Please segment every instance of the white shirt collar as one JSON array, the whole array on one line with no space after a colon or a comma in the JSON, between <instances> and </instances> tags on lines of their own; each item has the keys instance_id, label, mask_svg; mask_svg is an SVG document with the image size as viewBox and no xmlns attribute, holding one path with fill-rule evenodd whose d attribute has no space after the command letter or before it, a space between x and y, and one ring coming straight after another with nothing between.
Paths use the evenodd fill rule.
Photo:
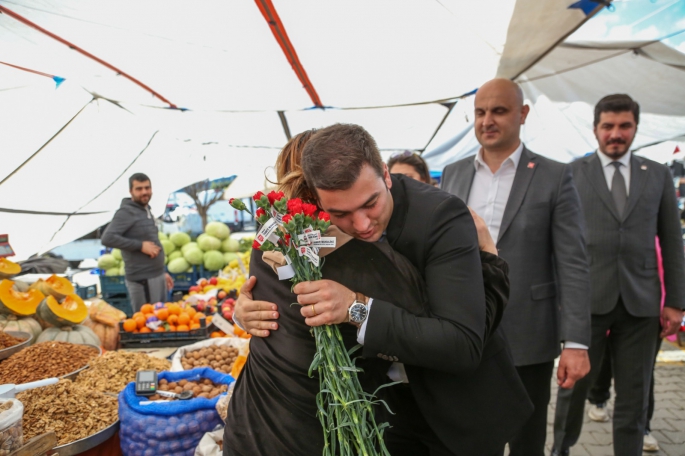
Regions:
<instances>
[{"instance_id":1,"label":"white shirt collar","mask_svg":"<svg viewBox=\"0 0 685 456\"><path fill-rule=\"evenodd\" d=\"M520 142L517 148L513 151L511 155L504 160L503 165L508 161L512 161L511 162L516 170L517 169L522 153L524 145L523 142ZM481 166L487 166L483 158L483 148L481 147L477 153L474 160L474 165L477 169Z\"/></svg>"},{"instance_id":2,"label":"white shirt collar","mask_svg":"<svg viewBox=\"0 0 685 456\"><path fill-rule=\"evenodd\" d=\"M597 154L600 160L601 164L603 168L608 166L615 161L622 163L626 168L629 168L632 152L633 151L628 151L627 153L617 160L612 159L605 154L599 150L597 150Z\"/></svg>"}]
</instances>

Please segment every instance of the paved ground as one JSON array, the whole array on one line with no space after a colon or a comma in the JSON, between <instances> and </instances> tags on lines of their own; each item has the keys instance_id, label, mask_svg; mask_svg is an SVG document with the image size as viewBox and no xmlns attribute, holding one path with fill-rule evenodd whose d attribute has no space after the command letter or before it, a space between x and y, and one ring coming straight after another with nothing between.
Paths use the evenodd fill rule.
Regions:
<instances>
[{"instance_id":1,"label":"paved ground","mask_svg":"<svg viewBox=\"0 0 685 456\"><path fill-rule=\"evenodd\" d=\"M644 455L673 456L685 456L685 352L674 344L664 341L655 371L655 412L651 424L653 436L658 440L661 450L655 453L644 453ZM612 439L612 423L598 423L590 421L586 416L582 434L578 444L571 449L571 456L613 456ZM553 381L552 402L549 407L547 448L550 452L553 439L552 426L557 386ZM612 398L608 407L610 414L613 410L613 399L614 395L612 390Z\"/></svg>"}]
</instances>

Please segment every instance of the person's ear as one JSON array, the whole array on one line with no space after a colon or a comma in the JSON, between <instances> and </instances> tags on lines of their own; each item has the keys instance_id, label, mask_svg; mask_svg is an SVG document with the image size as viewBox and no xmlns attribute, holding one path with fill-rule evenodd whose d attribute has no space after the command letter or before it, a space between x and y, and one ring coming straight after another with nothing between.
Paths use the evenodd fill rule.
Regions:
<instances>
[{"instance_id":1,"label":"person's ear","mask_svg":"<svg viewBox=\"0 0 685 456\"><path fill-rule=\"evenodd\" d=\"M530 106L526 104L526 105L523 106L521 110L521 125L524 125L528 114L529 114L530 110Z\"/></svg>"},{"instance_id":2,"label":"person's ear","mask_svg":"<svg viewBox=\"0 0 685 456\"><path fill-rule=\"evenodd\" d=\"M383 175L383 179L388 190L392 187L392 182L389 171L387 165L388 164L383 164L383 170L384 168Z\"/></svg>"}]
</instances>

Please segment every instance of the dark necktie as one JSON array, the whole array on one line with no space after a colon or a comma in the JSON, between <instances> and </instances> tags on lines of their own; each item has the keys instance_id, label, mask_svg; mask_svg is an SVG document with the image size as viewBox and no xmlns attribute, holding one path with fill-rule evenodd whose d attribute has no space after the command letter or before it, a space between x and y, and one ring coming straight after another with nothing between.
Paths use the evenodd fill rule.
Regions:
<instances>
[{"instance_id":1,"label":"dark necktie","mask_svg":"<svg viewBox=\"0 0 685 456\"><path fill-rule=\"evenodd\" d=\"M611 192L613 198L615 203L618 210L619 216L622 217L625 207L627 199L627 193L625 180L620 170L622 163L616 161L611 164L615 167L615 171L612 179Z\"/></svg>"}]
</instances>

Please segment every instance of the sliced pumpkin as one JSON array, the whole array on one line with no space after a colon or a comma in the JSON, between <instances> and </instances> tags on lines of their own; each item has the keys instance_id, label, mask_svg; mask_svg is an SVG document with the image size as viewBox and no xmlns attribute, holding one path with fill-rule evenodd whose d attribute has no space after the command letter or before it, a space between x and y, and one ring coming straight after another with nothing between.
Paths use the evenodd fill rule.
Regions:
<instances>
[{"instance_id":1,"label":"sliced pumpkin","mask_svg":"<svg viewBox=\"0 0 685 456\"><path fill-rule=\"evenodd\" d=\"M20 265L9 260L5 258L0 258L0 278L5 279L9 278L21 272L21 267Z\"/></svg>"},{"instance_id":2,"label":"sliced pumpkin","mask_svg":"<svg viewBox=\"0 0 685 456\"><path fill-rule=\"evenodd\" d=\"M66 278L53 275L44 280L40 279L29 287L31 288L40 290L45 295L51 295L60 300L64 298L68 295L74 294L75 290L73 284Z\"/></svg>"},{"instance_id":3,"label":"sliced pumpkin","mask_svg":"<svg viewBox=\"0 0 685 456\"><path fill-rule=\"evenodd\" d=\"M40 318L46 322L58 327L78 325L86 319L88 315L88 310L82 299L78 295L72 294L67 296L63 299L59 300L53 296L47 296L38 306L36 313Z\"/></svg>"},{"instance_id":4,"label":"sliced pumpkin","mask_svg":"<svg viewBox=\"0 0 685 456\"><path fill-rule=\"evenodd\" d=\"M21 317L25 317L34 315L39 304L44 300L45 296L38 290L29 290L25 292L19 291L13 281L5 279L0 282L0 313L5 314L12 314Z\"/></svg>"}]
</instances>

